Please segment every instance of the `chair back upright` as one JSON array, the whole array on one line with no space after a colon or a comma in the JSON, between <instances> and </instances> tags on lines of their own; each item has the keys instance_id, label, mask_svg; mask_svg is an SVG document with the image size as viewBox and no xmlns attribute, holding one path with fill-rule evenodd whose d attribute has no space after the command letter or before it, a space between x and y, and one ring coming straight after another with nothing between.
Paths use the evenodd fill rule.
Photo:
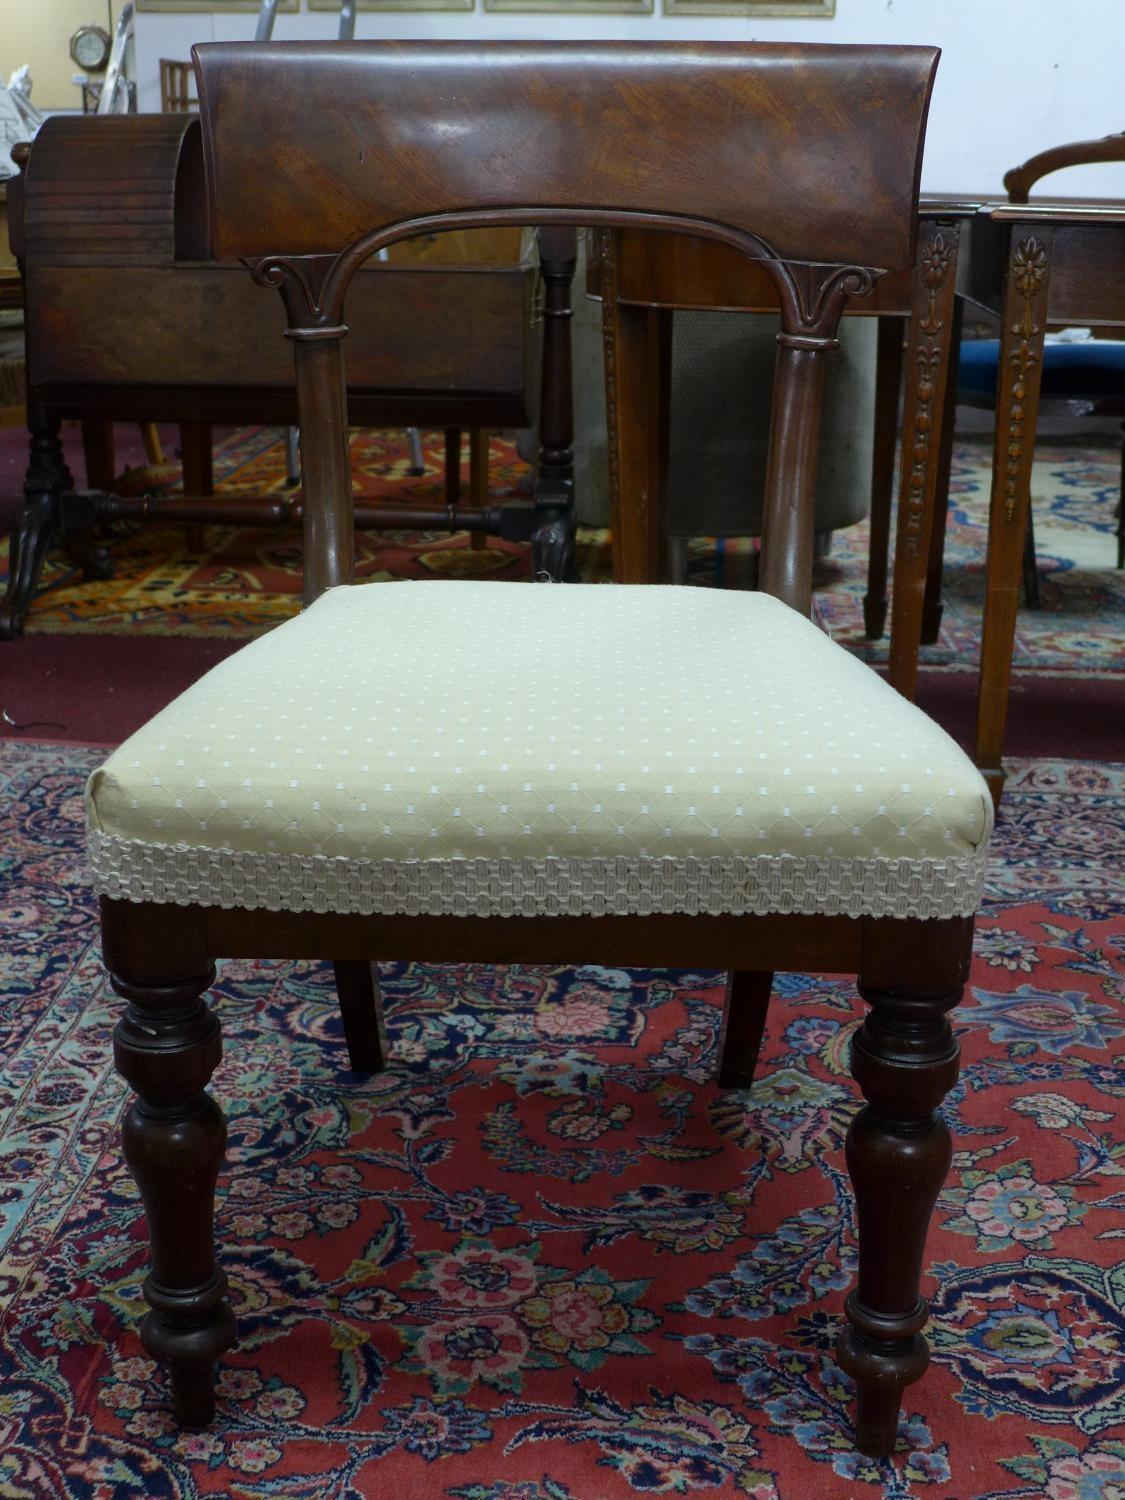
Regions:
<instances>
[{"instance_id":1,"label":"chair back upright","mask_svg":"<svg viewBox=\"0 0 1125 1500\"><path fill-rule=\"evenodd\" d=\"M781 310L764 519L762 587L804 612L810 605L816 463L824 364L848 296L866 293L879 273L913 265L922 140L938 52L930 47L677 44L385 42L370 44L206 44L195 48L214 256L245 258L257 280L281 290L293 343L303 446L306 601L353 576L351 498L342 353L345 290L357 266L389 244L421 233L509 224L557 224L608 230L631 227L687 233L728 243L761 262L777 288Z\"/></svg>"}]
</instances>

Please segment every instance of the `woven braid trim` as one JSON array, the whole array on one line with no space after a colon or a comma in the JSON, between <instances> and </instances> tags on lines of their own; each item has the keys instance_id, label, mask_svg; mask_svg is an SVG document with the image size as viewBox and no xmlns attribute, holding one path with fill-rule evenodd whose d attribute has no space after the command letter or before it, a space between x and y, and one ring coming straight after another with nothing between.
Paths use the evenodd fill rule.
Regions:
<instances>
[{"instance_id":1,"label":"woven braid trim","mask_svg":"<svg viewBox=\"0 0 1125 1500\"><path fill-rule=\"evenodd\" d=\"M987 851L938 860L777 856L745 858L558 858L398 862L145 844L89 830L89 853L97 891L118 900L231 908L392 915L531 916L788 913L937 919L975 914L980 901Z\"/></svg>"}]
</instances>

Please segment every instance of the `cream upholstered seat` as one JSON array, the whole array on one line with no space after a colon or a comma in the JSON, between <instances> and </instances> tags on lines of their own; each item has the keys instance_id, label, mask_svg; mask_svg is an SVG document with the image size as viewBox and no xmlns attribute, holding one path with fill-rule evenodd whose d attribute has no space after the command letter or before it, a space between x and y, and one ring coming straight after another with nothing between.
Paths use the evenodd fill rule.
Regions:
<instances>
[{"instance_id":1,"label":"cream upholstered seat","mask_svg":"<svg viewBox=\"0 0 1125 1500\"><path fill-rule=\"evenodd\" d=\"M91 779L88 794L92 862L99 889L114 898L277 910L498 915L794 912L937 917L971 914L978 904L992 806L982 777L946 734L799 614L769 596L698 589L428 581L335 587L304 613L224 661L113 753Z\"/></svg>"}]
</instances>

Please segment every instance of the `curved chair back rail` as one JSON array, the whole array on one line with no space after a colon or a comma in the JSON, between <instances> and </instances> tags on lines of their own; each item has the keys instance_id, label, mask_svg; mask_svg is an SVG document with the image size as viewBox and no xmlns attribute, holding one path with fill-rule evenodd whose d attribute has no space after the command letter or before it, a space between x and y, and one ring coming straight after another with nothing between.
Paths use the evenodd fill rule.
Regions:
<instances>
[{"instance_id":1,"label":"curved chair back rail","mask_svg":"<svg viewBox=\"0 0 1125 1500\"><path fill-rule=\"evenodd\" d=\"M387 42L372 44L204 44L195 49L214 255L252 261L256 279L281 289L294 345L303 448L306 603L354 574L350 479L341 347L346 287L355 268L382 246L424 231L512 222L670 228L725 241L762 260L778 289L782 309L764 513L762 587L807 614L810 605L816 465L825 351L835 347L836 326L847 297L870 289L874 273L912 263L923 133L938 53L932 48L737 45Z\"/></svg>"},{"instance_id":2,"label":"curved chair back rail","mask_svg":"<svg viewBox=\"0 0 1125 1500\"><path fill-rule=\"evenodd\" d=\"M765 241L780 258L893 269L912 264L923 130L937 53L933 48L764 45L524 43L392 42L375 44L203 44L195 50L213 196L212 250L221 257L338 252L367 232L436 213L542 208L672 214L749 232Z\"/></svg>"},{"instance_id":3,"label":"curved chair back rail","mask_svg":"<svg viewBox=\"0 0 1125 1500\"><path fill-rule=\"evenodd\" d=\"M1042 178L1056 171L1069 167L1125 160L1125 131L1094 140L1070 143L1051 148L1035 155L1022 164L1008 171L1002 180L1010 202L1014 204L1027 204L1032 186Z\"/></svg>"}]
</instances>

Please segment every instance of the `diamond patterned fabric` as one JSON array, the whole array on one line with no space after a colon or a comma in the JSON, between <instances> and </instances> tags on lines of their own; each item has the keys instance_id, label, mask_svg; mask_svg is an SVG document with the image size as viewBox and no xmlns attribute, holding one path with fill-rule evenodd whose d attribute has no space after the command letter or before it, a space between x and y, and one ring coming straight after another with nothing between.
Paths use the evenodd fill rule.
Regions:
<instances>
[{"instance_id":1,"label":"diamond patterned fabric","mask_svg":"<svg viewBox=\"0 0 1125 1500\"><path fill-rule=\"evenodd\" d=\"M992 812L986 786L969 760L943 731L803 617L766 595L687 588L406 581L332 589L306 611L221 663L110 756L88 783L91 858L99 890L122 898L281 909L501 914L679 911L822 911L921 916L968 914L977 903Z\"/></svg>"}]
</instances>

